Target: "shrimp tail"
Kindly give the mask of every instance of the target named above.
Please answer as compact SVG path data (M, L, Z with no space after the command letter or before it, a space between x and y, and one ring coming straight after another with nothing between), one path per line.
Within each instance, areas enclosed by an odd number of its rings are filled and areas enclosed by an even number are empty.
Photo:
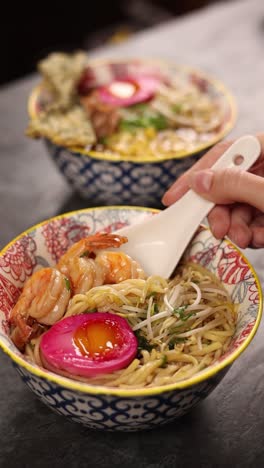
M15 326L11 334L11 338L15 345L21 350L23 350L25 345L29 340L31 336L33 331L32 327L27 324L25 318L21 314L17 314L13 320Z
M106 249L111 247L118 248L123 244L127 242L128 241L127 237L118 235L118 234L99 233L89 237L85 240L85 244L87 249L93 252L94 251L101 249Z

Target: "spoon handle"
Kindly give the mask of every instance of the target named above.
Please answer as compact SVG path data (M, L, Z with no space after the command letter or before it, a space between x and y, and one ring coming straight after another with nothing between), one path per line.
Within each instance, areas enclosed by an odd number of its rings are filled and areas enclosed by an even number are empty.
M260 155L261 148L259 140L255 137L250 135L248 136L244 136L237 140L230 146L210 169L214 170L217 169L235 168L238 170L248 170L254 163ZM179 204L185 205L188 209L192 208L192 221L200 219L200 223L213 207L214 203L203 198L190 189L179 201L175 203L165 211L169 211L172 216L174 208L178 214Z
M240 170L248 170L254 163L258 158L260 154L261 150L261 146L259 140L255 137L251 135L247 135L240 138L233 143L223 154L211 168L212 169L219 169L231 167L234 167Z

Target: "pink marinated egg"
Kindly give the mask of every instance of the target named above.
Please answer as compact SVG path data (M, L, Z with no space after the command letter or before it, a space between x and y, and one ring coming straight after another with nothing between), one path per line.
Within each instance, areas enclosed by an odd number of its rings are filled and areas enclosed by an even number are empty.
M44 366L57 373L70 374L74 376L91 377L115 371L126 367L133 359L137 352L138 342L131 328L125 319L109 312L98 312L72 316L61 320L52 326L43 336L41 340L40 347L41 356Z
M98 89L99 99L106 104L116 107L125 107L150 100L155 94L159 86L161 80L156 77L147 75L134 75L120 79L116 79L109 84Z

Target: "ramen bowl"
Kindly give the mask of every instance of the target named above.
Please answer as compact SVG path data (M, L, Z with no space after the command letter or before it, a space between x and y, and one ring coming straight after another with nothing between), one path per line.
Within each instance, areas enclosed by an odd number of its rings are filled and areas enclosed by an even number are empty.
M79 422L92 429L116 431L133 431L151 429L174 420L190 410L210 394L220 382L233 363L250 344L259 326L262 310L262 296L260 283L253 268L239 250L228 240L216 240L209 229L201 226L188 247L185 254L186 258L206 268L220 280L229 293L233 302L237 304L238 316L234 335L227 351L219 360L194 376L176 383L150 388L131 389L97 386L63 377L31 363L14 345L9 336L9 316L25 282L38 267L45 265L54 265L69 246L81 238L96 232L110 232L157 213L149 208L114 206L80 210L50 219L27 230L5 247L0 256L0 347L8 355L21 378L34 394L51 409L72 421Z
M164 130L158 131L155 137L150 133L154 131L152 127L144 129L137 129L137 132L144 132L148 134L149 142L147 146L143 137L136 138L131 130L131 121L129 131L126 131L126 141L104 148L99 144L94 147L83 148L60 146L46 137L44 141L48 151L57 168L73 188L81 197L90 201L93 205L130 204L153 207L160 207L160 201L164 193L168 188L178 177L195 163L206 151L229 133L233 127L236 119L236 108L233 97L222 83L197 70L190 69L183 66L160 61L131 59L129 62L121 59L116 61L106 60L95 60L90 62L90 73L95 87L105 76L110 81L126 74L130 75L143 68L144 73L166 74L174 77L182 88L195 84L208 98L216 102L222 114L221 122L213 131L204 131L198 134L189 124L180 123L173 133L173 137L176 141L172 140L172 133L168 136ZM45 85L41 84L32 91L29 100L29 116L33 120L44 107L49 99ZM121 152L121 148L126 147L128 139L130 147L136 154ZM163 147L162 151L157 149L153 150L153 144L156 148Z

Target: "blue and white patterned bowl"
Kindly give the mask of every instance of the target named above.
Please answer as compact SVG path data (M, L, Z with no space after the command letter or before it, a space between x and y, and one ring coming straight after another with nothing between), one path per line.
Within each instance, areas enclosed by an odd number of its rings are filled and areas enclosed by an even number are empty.
M220 128L205 141L196 146L192 151L182 151L162 158L150 160L144 157L130 158L119 157L108 152L101 152L84 149L60 147L48 140L44 140L49 153L56 166L76 192L83 198L93 202L93 206L102 205L120 204L125 205L132 203L139 206L161 207L161 199L164 193L178 177L194 164L207 150L227 135L234 126L236 118L236 105L232 96L222 83L208 76L197 70L158 60L146 59L142 60L136 59L130 60L95 60L91 61L91 66L96 70L104 68L103 73L108 75L115 65L137 66L141 64L158 67L166 67L184 82L189 82L193 76L207 84L207 91L210 96L218 99L223 109L224 115L223 123ZM29 98L28 108L30 117L33 118L44 105L46 90L41 83L32 92Z
M59 170L78 194L83 198L93 202L93 205L100 205L127 204L132 203L139 206L160 207L163 194L180 175L191 167L204 153L204 151L195 154L185 158L149 162L151 163L120 160L106 160L103 156L99 159L93 155L74 151L67 148L60 147L49 141L45 140L45 144L52 159L55 163Z
M174 384L152 388L134 390L94 386L59 376L27 361L10 340L8 320L10 312L19 295L24 283L38 266L54 265L69 246L83 237L98 231L111 232L154 212L146 208L114 206L101 208L85 209L53 218L31 228L7 245L0 254L0 347L7 353L23 380L34 393L39 398L53 410L73 421L79 422L94 429L125 431L133 431L152 428L169 422L187 412L208 395L218 384L232 364L247 347L255 335L260 322L262 310L262 295L260 283L253 268L235 246L228 240L219 241L215 239L209 229L201 227L186 251L186 257L204 266L221 280L231 296L233 301L238 304L238 319L235 333L229 349L224 356L211 366L194 377Z

